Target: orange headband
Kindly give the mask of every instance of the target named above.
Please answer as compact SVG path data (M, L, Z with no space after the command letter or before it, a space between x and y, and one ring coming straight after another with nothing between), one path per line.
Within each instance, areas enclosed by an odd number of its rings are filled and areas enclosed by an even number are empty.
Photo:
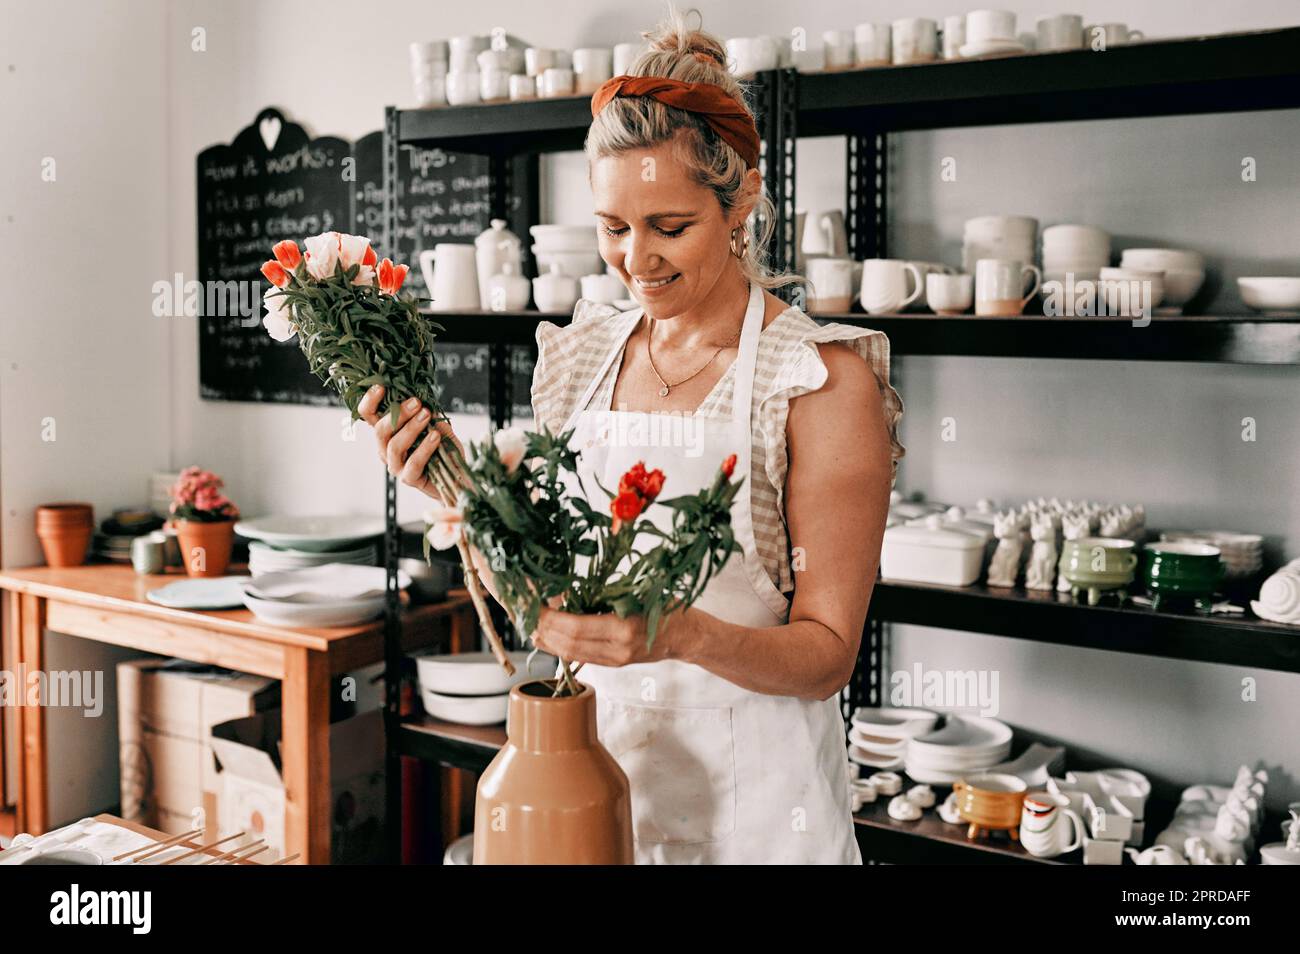
M686 82L664 77L634 77L621 74L603 83L592 97L591 107L593 118L616 96L647 96L668 105L701 115L721 138L733 147L751 169L758 165L760 139L753 118L745 107L716 84Z

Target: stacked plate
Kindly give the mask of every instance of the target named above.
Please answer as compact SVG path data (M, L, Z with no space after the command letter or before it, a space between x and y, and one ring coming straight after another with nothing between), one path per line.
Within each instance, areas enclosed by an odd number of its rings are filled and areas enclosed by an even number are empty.
M328 516L276 516L237 521L234 528L236 533L251 540L249 547L249 570L254 577L273 572L283 572L334 563L373 566L378 562L378 546L376 540L384 534L385 527L383 519L363 516L345 515Z
M1036 260L1037 219L1025 216L1003 215L978 216L965 222L963 241L963 271L974 275L978 259L1007 259L1019 261L1023 264L1034 264Z
M932 784L952 784L968 774L990 768L1006 760L1011 748L1012 732L1009 726L995 719L975 716L949 715L943 728L908 740L904 766L909 777L918 782Z
M311 628L349 626L372 620L384 612L386 571L383 567L364 567L348 564L330 563L310 568L263 574L242 584L244 603L260 620L274 625ZM401 590L411 585L411 578L399 570L396 583Z
M598 237L594 226L538 225L529 228L534 241L532 250L536 258L539 274L549 274L553 263L558 264L560 273L577 279L590 274L605 272L605 267L598 250Z
M1258 573L1262 568L1262 536L1228 531L1196 530L1192 531L1168 531L1161 534L1161 541L1190 541L1207 543L1218 548L1225 567L1225 577L1232 579L1248 578Z
M909 739L932 731L940 716L934 711L917 708L860 708L853 714L849 734L848 758L858 764L884 770L902 767Z
M1097 281L1101 269L1109 266L1111 254L1111 237L1105 230L1086 225L1060 224L1044 229L1042 235L1043 282L1057 281L1065 285L1067 273L1073 274L1074 281Z
M1154 309L1158 314L1181 314L1184 307L1200 289L1206 277L1204 256L1195 251L1157 248L1131 248L1121 252L1121 268L1163 272L1163 294L1158 308Z
M415 657L424 707L429 716L447 721L473 725L489 725L503 722L507 719L509 694L512 687L521 682L551 677L555 674L557 661L554 657L540 652L533 656L531 669L528 664L530 653L526 651L510 651L508 655L515 668L514 675L508 675L491 652L425 655Z

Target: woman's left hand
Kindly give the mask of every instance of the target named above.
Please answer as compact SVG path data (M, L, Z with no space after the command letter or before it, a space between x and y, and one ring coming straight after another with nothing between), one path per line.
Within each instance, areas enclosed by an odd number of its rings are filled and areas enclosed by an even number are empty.
M670 658L671 645L669 620L661 620L653 647L646 649L647 634L644 616L636 614L623 618L614 613L592 614L574 614L544 606L532 639L539 648L568 662L588 662L599 665L616 667Z

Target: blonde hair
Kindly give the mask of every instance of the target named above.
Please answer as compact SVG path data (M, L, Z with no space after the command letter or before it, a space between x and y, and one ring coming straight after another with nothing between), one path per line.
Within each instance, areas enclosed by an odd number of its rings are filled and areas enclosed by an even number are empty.
M718 136L702 117L646 97L615 97L592 121L584 147L590 165L594 160L669 143L696 183L712 190L724 214L729 214L741 198L747 165L735 149ZM716 84L752 112L741 85L728 68L725 48L713 34L687 28L684 16L670 1L668 17L653 30L640 34L650 45L632 64L627 75L642 77L666 77L682 81ZM773 272L768 263L767 246L775 227L775 207L762 184L751 216L742 226L748 238L748 247L738 264L746 279L768 289L803 281L799 275Z

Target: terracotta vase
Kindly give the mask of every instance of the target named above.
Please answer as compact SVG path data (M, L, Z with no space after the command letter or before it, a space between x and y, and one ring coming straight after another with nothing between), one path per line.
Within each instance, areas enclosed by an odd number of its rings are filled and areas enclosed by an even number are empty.
M578 696L552 698L554 680L538 680L517 685L510 691L506 743L483 773L477 787L473 851L473 864L630 864L634 862L629 781L623 771L597 738L595 690L584 684Z
M234 535L234 521L228 520L210 522L183 520L176 520L176 528L179 539L182 563L187 575L194 577L217 577L225 575L232 554Z
M89 503L54 503L37 507L35 519L35 528L48 565L52 567L66 567L84 565L94 528L93 509Z

